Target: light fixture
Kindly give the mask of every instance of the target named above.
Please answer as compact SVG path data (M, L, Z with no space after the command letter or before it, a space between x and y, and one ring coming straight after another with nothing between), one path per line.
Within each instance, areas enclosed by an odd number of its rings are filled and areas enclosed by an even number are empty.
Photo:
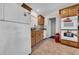
M39 10L41 9L37 9L37 12L41 11Z

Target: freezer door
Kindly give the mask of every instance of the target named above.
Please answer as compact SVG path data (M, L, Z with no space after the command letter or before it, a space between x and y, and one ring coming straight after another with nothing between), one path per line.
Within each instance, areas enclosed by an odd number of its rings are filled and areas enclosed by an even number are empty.
M0 3L0 20L3 20L3 3Z
M24 55L32 53L31 52L31 40L30 42L31 38L30 35L31 37L30 32L30 26L25 24L21 24L8 22L0 22L0 54L9 55Z
M28 23L28 25L31 21L31 17L29 13L27 12L25 12L27 11L22 8L20 3L5 3L4 6L4 14L5 18L4 16L5 20L12 21L20 22L24 23Z

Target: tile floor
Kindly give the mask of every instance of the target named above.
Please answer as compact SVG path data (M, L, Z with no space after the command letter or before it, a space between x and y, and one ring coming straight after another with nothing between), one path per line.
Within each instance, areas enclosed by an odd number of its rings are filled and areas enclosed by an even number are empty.
M61 43L55 43L54 39L47 39L45 40L44 40L38 44L34 47L33 47L32 51L32 55L79 55L79 49L77 48L72 47L60 44Z

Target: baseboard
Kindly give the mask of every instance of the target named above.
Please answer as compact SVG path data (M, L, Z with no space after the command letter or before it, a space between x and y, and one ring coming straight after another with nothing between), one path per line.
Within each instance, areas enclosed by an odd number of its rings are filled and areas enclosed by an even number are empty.
M49 36L51 37L46 37L49 38L53 38L55 36Z

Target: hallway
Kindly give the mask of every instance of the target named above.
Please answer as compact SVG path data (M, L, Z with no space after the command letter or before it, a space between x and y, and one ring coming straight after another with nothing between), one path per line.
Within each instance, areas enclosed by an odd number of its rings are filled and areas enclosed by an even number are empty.
M55 43L55 41L51 39L46 39L48 40L43 40L43 42L41 42L34 47L33 50L32 55L79 55L79 49L68 46L60 44L61 43Z

